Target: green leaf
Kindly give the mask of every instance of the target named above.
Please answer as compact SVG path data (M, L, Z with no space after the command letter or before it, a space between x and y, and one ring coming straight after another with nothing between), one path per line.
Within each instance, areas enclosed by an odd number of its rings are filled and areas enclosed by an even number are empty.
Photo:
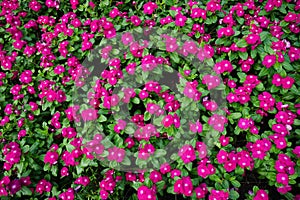
M294 71L294 70L293 66L289 63L285 61L285 62L282 63L283 67L288 71Z
M246 52L240 52L239 50L238 54L241 59L242 57L242 60L246 60L248 57L248 53Z
M192 164L194 163L191 162L185 165L185 166L188 171L192 171Z
M161 149L157 149L154 154L154 157L158 157L156 158L160 157L165 156L167 152L165 151L167 150Z
M253 188L253 192L256 193L259 189L259 187L258 186L254 186Z
M241 48L246 47L247 47L247 41L246 43L245 39L240 39L236 44L237 46Z
M251 50L250 54L253 59L256 57L257 53L258 52L254 49L255 50Z
M125 156L122 162L123 165L127 165L127 166L131 165L131 163L130 159L126 156Z
M240 83L244 83L244 82L246 79L247 74L246 74L242 72L238 72L237 74L240 80Z
M239 193L238 192L234 190L230 190L229 197L229 199L233 199L234 200L239 198Z
M98 120L99 122L103 122L107 121L107 119L104 115L100 115L99 119Z
M271 34L269 32L265 31L261 32L260 35L261 41L265 41L267 39L265 38L271 37Z
M232 119L238 119L243 115L240 113L231 113L230 116Z
M177 53L174 52L170 54L170 55L171 61L172 59L175 63L179 63L180 61L180 59Z
M24 186L21 188L21 191L22 195L31 196L32 194L32 192L28 187Z
M300 126L300 120L299 119L295 119L294 122L295 127L296 126Z
M134 133L135 131L135 129L131 126L127 126L125 129L125 133L129 134L130 135Z
M231 181L231 182L234 187L239 188L241 185L239 181L235 180Z
M140 103L140 99L136 97L135 96L132 100L133 103L135 104L139 104Z
M260 91L265 91L265 88L262 82L260 82L256 87L257 90Z
M147 110L144 114L144 121L149 121L147 120L151 119L151 115Z
M241 18L237 17L236 20L237 20L239 24L243 25L244 23L244 18Z
M260 77L264 76L269 74L269 69L265 67L264 67L259 71L261 72L257 75Z

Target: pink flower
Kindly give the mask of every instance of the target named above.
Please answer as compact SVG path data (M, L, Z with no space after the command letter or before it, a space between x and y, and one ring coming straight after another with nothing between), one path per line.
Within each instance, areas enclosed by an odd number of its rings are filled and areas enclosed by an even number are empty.
M223 72L228 72L230 73L233 69L231 62L228 60L223 60L215 64L214 69L214 71L218 74L225 73Z
M83 120L86 121L92 121L97 119L98 117L97 110L90 108L89 109L83 110L81 114Z
M144 11L142 11L146 14L147 14L151 15L154 11L154 10L158 8L157 4L153 2L149 2L145 4L144 5L143 7Z
M136 179L137 179L135 174L133 173L128 172L128 173L125 174L126 180L127 181L136 181Z
M223 132L224 128L224 125L228 123L228 122L227 118L222 115L214 114L212 114L214 115L210 117L208 121L208 124L213 127L214 130L221 132Z
M199 186L194 189L196 196L198 199L205 198L206 194L208 193L208 189L205 183L201 183Z
M297 15L298 14L289 12L284 18L284 21L289 22L291 22L296 21L297 17Z
M292 152L298 157L296 158L300 158L300 146L296 146L293 150Z
M146 186L140 186L137 191L137 194L138 200L155 200L156 198L156 196L155 191L154 191Z
M65 138L70 138L68 139L76 137L77 133L75 129L71 127L64 127L62 130L62 136Z
M260 189L260 191L259 189L253 199L254 200L269 200L268 194L267 194L265 190Z
M155 171L151 171L150 174L149 179L154 183L156 183L162 180L161 172L160 174L158 171L154 170Z
M107 158L109 161L114 161L114 160L118 162L122 162L125 156L125 150L121 148L115 147L111 148L108 149L109 155L108 154Z
M259 35L255 34L249 34L245 39L248 44L253 45L259 43L261 43L261 40Z
M175 17L175 25L178 26L182 26L180 27L184 26L186 21L187 21L187 17L186 17L180 13L178 13Z
M184 194L186 196L192 196L193 189L193 185L190 177L182 177L182 179L177 180L174 185L174 192L178 194Z
M277 183L282 183L283 185L287 185L289 181L288 175L284 173L279 173L276 175L276 179Z
M281 82L282 84L282 88L286 89L290 89L293 85L295 81L294 78L288 76L284 78L283 78Z
M211 11L209 12L214 12L218 10L221 10L221 6L219 2L212 0L208 2L206 6L206 10Z
M232 28L233 27L222 27L224 28L220 28L217 32L218 39L219 38L223 38L221 37L226 36L228 37L234 35L235 32L234 31Z
M282 85L282 77L278 74L274 74L272 80L272 84L278 87Z
M141 20L138 16L134 15L130 17L130 19L133 25L135 26L139 26L140 25L142 21Z
M175 169L171 171L171 178L173 178L177 176L179 176L177 177L181 176L181 171L177 169Z
M75 184L79 184L85 186L87 186L90 182L90 181L89 177L85 176L82 176L78 178L74 181Z
M36 12L38 12L42 7L42 5L38 2L36 0L32 0L29 4L29 8Z
M225 168L226 172L231 172L236 169L236 165L237 163L236 162L228 161L224 164L224 170Z
M119 119L118 122L114 127L114 131L118 133L120 133L120 131L125 129L127 123L126 122L126 121Z
M291 63L292 62L296 61L300 59L300 48L292 47L290 47L290 49L288 53Z
M190 131L192 131L194 133L201 133L203 129L203 127L201 123L200 123L198 119L195 124L191 123L190 124Z
M276 56L274 55L266 55L263 60L262 64L266 67L269 68L273 66L276 62Z
M222 200L226 200L230 197L229 196L228 192L224 192L226 191L212 189L208 199L211 200L216 200L214 199Z
M163 119L162 122L161 122L164 127L169 127L174 123L174 119L172 115L170 114L166 115Z
M127 32L123 34L121 39L123 44L125 45L129 45L133 40L133 37L131 33L129 32Z
M50 192L52 187L52 184L44 179L43 179L36 185L36 189L35 191L40 194L42 194L44 192Z
M208 90L210 90L215 88L220 85L221 81L220 83L220 78L218 76L210 75L204 75L203 80L202 78L202 83L207 85Z
M63 167L60 172L60 173L62 177L64 176L68 176L69 174L68 168L67 167Z
M205 143L198 141L196 143L196 149L198 152L200 160L201 159L205 158L207 155L207 145L206 147Z
M195 160L196 158L195 152L194 148L190 145L185 145L179 150L178 154L181 158L185 164L189 163Z
M220 142L222 146L227 146L229 144L230 138L223 135L221 135L219 139Z
M285 185L283 186L279 186L281 187L277 188L277 191L282 194L285 194L293 189L292 188L290 185Z
M196 87L198 86L196 85L191 82L186 82L185 88L184 89L183 94L189 98L193 99L195 101L199 100L200 96L201 98L201 93L198 91Z
M48 151L45 156L44 158L44 162L47 163L49 163L51 165L56 164L59 156L57 152L54 152Z
M170 172L171 170L171 165L170 167L169 163L165 163L160 166L160 171L162 174L166 174Z
M204 21L206 18L206 11L204 9L198 8L192 8L191 13L191 17L192 19L196 18L200 18L201 17Z
M121 14L119 10L117 9L119 8L114 8L110 11L109 16L111 18L115 18Z
M221 149L218 153L217 155L217 159L218 163L220 163L221 164L226 163L226 162L228 158L228 153L225 151Z
M251 126L250 123L249 119L241 118L240 118L238 123L238 127L244 130L246 130Z
M71 188L70 187L67 191L60 194L59 197L60 198L63 200L74 200L75 199L74 190Z

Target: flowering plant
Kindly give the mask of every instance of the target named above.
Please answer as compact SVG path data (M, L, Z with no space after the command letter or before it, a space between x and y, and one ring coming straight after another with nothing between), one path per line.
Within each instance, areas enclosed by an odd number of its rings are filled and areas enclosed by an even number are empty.
M300 199L300 97L300 81L299 0L249 0L238 2L225 0L185 1L104 1L73 0L65 1L53 0L39 1L2 0L0 19L0 106L0 199L118 199L122 198L134 200L171 199L290 199Z

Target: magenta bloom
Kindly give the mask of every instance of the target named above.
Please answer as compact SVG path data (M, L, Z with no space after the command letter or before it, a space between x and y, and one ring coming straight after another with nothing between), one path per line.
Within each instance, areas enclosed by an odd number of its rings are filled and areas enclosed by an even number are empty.
M255 34L249 34L245 39L248 44L253 45L261 42L260 37L259 35Z
M200 184L198 187L196 187L194 191L195 191L196 195L196 196L198 199L205 198L205 197L208 192L208 191L207 187L205 183Z
M161 173L155 170L153 171L151 171L149 178L153 183L156 183L162 180L162 176Z
M247 130L250 126L250 125L249 121L250 123L249 119L241 118L240 118L238 123L238 127L244 130Z
M294 78L288 76L282 79L282 88L286 89L290 89L293 85L295 81Z
M278 87L282 85L282 77L278 74L274 74L272 80L272 84L273 84Z
M125 150L121 148L115 147L111 148L108 149L109 154L107 158L110 161L114 161L114 160L118 162L122 162L125 156Z
M127 32L123 34L121 39L123 44L125 45L129 45L133 40L133 37L131 33L129 32Z
M187 17L186 17L180 13L178 13L175 17L175 25L178 26L182 26L180 27L184 26L186 21L187 21Z
M78 178L74 181L75 184L79 184L85 186L87 186L90 182L90 181L89 177L85 176L82 176Z
M88 108L90 109L83 110L81 114L82 117L84 121L89 121L96 120L98 117L97 110L96 110L92 108Z
M260 191L259 189L253 199L254 200L268 200L269 199L268 195L265 190L260 189Z
M219 143L220 142L222 146L227 146L229 144L230 138L223 135L221 135L219 139Z
M154 200L156 199L156 195L154 190L151 189L146 186L142 186L138 188L137 193L138 200Z
M174 123L174 119L172 115L170 114L169 114L163 118L162 122L161 122L164 127L169 127Z
M45 156L44 158L44 162L47 163L49 163L51 165L56 164L59 156L57 152L54 152L48 151Z
M146 14L147 14L151 15L155 10L156 9L158 8L157 4L153 2L149 2L145 4L144 3L143 10L144 8L143 12Z
M174 185L174 192L178 194L184 194L186 196L192 196L193 189L193 185L190 177L182 177L182 179L177 180Z
M166 174L170 172L171 170L171 165L170 167L169 163L165 163L160 166L160 171L162 174Z
M195 160L196 158L195 152L194 148L190 145L185 145L179 150L178 154L181 158L185 164L186 164Z
M293 151L294 154L299 158L300 158L300 146L296 146L294 150Z
M191 11L191 18L194 18L192 19L196 18L200 18L200 17L205 20L206 18L206 11L204 9L198 8L193 8Z
M276 180L278 183L282 183L283 185L287 185L289 181L288 175L285 173L278 173L276 176Z
M198 119L197 122L195 124L191 123L190 124L190 131L192 131L194 133L201 133L203 129L203 127L201 123L200 123Z
M274 55L266 55L263 60L262 64L266 67L269 68L273 66L276 62L276 56Z

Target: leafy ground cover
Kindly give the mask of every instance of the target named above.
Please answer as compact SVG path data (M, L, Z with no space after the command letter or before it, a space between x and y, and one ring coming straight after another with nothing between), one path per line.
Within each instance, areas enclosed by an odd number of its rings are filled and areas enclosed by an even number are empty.
M1 0L0 5L0 157L0 199L60 199L64 200L81 199L120 199L141 200L164 199L208 199L212 200L235 199L279 199L300 200L300 74L300 45L299 40L300 0L261 0L233 1L229 0L179 1L175 0L157 1L139 1L37 0L24 1L12 0Z

